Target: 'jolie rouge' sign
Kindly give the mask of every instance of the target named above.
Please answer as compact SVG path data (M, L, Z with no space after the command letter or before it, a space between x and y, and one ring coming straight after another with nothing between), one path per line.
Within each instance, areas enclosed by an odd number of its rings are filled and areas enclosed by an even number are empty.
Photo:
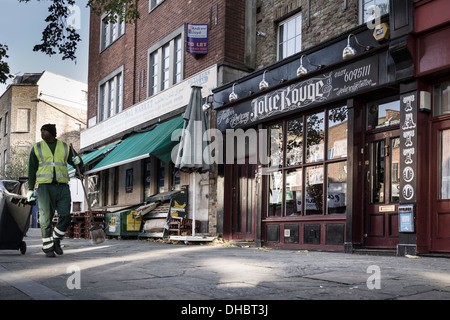
M356 62L346 67L311 78L293 84L267 93L252 100L249 100L235 106L219 110L217 114L217 126L219 130L223 131L236 128L248 126L285 113L294 112L306 107L337 99L343 98L356 92L374 86L378 84L378 59L376 56Z

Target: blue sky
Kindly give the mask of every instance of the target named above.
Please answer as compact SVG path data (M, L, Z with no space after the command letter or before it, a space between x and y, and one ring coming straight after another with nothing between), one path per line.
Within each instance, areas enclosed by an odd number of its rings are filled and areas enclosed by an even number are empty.
M40 52L33 52L33 47L41 42L42 32L46 25L45 18L49 15L48 8L52 2L48 0L32 0L27 3L21 3L17 0L0 0L0 43L8 45L8 52L9 58L5 59L9 64L11 74L39 73L45 70L87 83L88 63L89 23L89 10L86 6L87 0L76 0L76 5L80 10L80 14L75 16L78 18L76 27L82 39L78 46L76 63L71 60L62 60L61 55L57 54L50 57ZM9 79L6 85L0 83L0 95L2 95L10 81Z

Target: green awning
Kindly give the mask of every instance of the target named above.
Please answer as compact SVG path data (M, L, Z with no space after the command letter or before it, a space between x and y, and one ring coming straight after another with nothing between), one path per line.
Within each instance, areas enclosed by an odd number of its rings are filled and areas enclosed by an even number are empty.
M91 152L83 155L80 157L82 160L84 165L86 165L95 160L99 157L107 153L113 149L119 142L113 144ZM69 172L69 176L71 177L75 176L75 168L68 164L67 167Z
M154 129L150 131L142 133L138 133L125 139L92 169L86 172L88 174L136 161L149 157L150 153L166 163L170 162L172 149L179 142L171 140L172 133L177 129L183 129L184 120L182 116L160 124Z

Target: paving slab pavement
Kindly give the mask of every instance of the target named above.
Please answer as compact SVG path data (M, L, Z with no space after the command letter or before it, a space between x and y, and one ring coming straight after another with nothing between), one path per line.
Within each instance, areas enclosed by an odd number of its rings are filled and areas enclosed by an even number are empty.
M450 259L431 257L410 258L296 250L281 250L250 247L246 248L218 245L195 245L173 244L136 239L118 240L112 239L98 245L92 245L88 239L63 239L64 255L46 259L41 249L40 229L30 229L25 239L28 251L23 255L16 251L0 250L0 300L165 300L182 301L182 305L208 300L220 301L317 300L450 300Z

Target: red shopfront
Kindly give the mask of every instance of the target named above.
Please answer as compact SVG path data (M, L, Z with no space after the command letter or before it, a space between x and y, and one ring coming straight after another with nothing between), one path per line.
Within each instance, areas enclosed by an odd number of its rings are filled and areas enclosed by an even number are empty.
M399 189L400 185L400 140L402 107L400 83L390 80L395 78L388 46L384 45L352 59L312 72L305 77L292 79L217 109L217 128L224 133L224 139L227 151L235 150L232 163L226 163L223 168L224 181L223 224L224 236L229 239L255 241L266 246L287 248L331 250L352 252L356 248L369 247L395 250L399 240L398 208L400 203ZM238 81L241 87L254 85L262 78L258 73ZM226 88L221 92L216 90L215 101L228 100ZM280 65L280 69L294 70L296 60L292 59L292 66ZM245 151L238 154L237 149L244 146ZM320 54L327 55L326 49Z
M419 253L450 253L450 94L450 44L448 40L450 36L450 1L437 0L435 1L415 1L414 8L414 37L415 41L414 54L416 68L415 75L418 80L418 86L419 94L425 97L424 104L431 109L423 119L421 125L426 128L422 137L422 144L426 147L419 158L428 170L424 170L421 176L423 183L429 185L429 192L425 192L418 205L424 213L417 222L418 227L417 234L417 248Z
M304 52L314 62L331 61L326 67L310 71L306 76L299 78L295 75L300 55L291 57L236 81L213 90L217 113L216 126L224 135L224 143L253 146L253 151L246 151L221 167L223 198L219 211L223 212L223 234L225 238L249 240L267 246L298 249L334 250L352 252L358 249L394 250L398 255L439 252L450 252L450 61L450 26L446 1L413 1L391 2L389 21L391 26L391 40L381 45L375 43L369 30L351 30L361 42L375 47L344 62L340 56L348 35L323 44L317 49ZM265 79L290 79L286 81L273 81L267 90L259 91L258 86L265 70L272 74ZM254 140L227 136L226 129L241 130L240 137L255 131ZM255 155L268 154L270 164L253 161ZM228 97L235 88L243 97L230 103ZM442 13L436 18L422 20L436 10Z

